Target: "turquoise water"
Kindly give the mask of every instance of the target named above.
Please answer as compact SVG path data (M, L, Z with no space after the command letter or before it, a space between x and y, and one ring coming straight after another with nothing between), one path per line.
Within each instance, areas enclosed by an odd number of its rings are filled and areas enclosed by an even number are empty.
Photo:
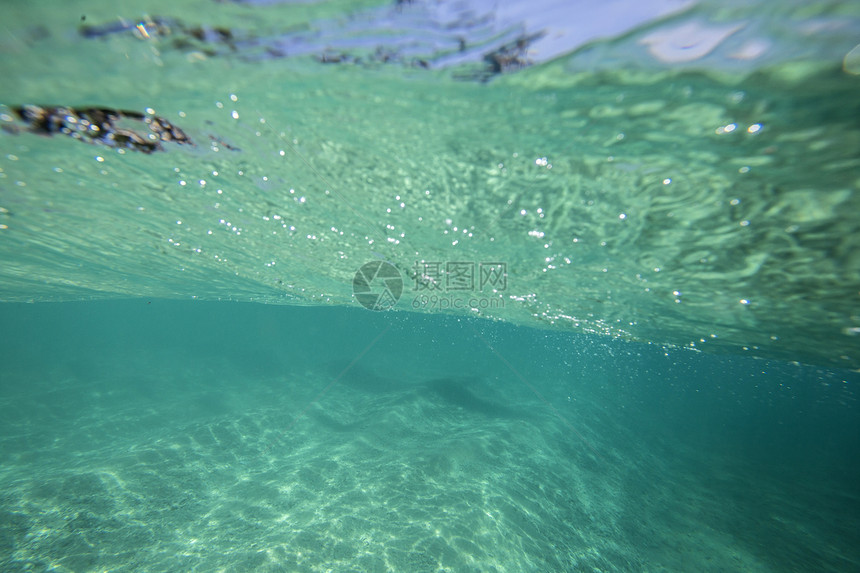
M572 11L564 2L511 3L190 2L7 4L0 11L0 325L0 571L837 571L860 570L860 411L857 404L860 313L860 161L858 11L856 4L789 2L756 5L698 2L602 3ZM134 114L164 118L188 136L194 145L162 141L153 153L35 131L15 110L27 104L75 107L56 116L81 120L90 107L130 110L111 127L153 134ZM516 52L515 65L492 68Z
M851 389L857 375L775 362L668 352L656 347L463 319L346 309L153 300L4 306L4 321L2 413L2 569L8 571L192 571L850 571L857 566L858 414Z

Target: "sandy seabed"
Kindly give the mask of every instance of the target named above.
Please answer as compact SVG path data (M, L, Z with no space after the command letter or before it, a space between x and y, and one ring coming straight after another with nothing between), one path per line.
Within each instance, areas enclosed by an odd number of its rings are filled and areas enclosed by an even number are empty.
M333 382L342 370L339 366L278 379L237 379L218 382L216 373L176 373L174 378L141 372L121 382L72 380L34 385L45 390L4 395L2 411L18 414L4 421L0 540L3 571L472 571L725 571L836 570L851 563L829 532L836 526L827 514L839 515L839 495L832 496L833 506L810 510L797 486L759 481L753 470L684 446L674 437L645 440L608 409L579 396L547 403L513 381L450 376L397 380L357 366Z

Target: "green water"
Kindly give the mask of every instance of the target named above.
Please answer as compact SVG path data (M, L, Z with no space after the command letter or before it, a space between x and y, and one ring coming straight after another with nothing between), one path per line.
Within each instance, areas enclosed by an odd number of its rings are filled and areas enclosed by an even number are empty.
M311 304L353 304L351 278L362 264L382 255L408 274L416 262L499 261L508 265L507 290L487 293L505 306L480 313L514 322L709 350L714 349L856 368L860 275L858 220L858 77L842 72L840 60L789 62L737 77L686 72L569 72L562 60L485 83L453 81L448 72L393 68L325 67L310 59L253 61L182 51L122 34L88 42L73 34L83 12L94 21L103 11L72 5L45 16L51 37L27 41L28 27L7 35L1 102L100 106L157 112L189 132L197 148L147 156L35 137L2 137L4 230L3 299L12 301L149 296ZM237 27L259 25L266 12L241 9ZM209 136L242 150L232 152ZM192 18L191 6L176 17Z
M4 306L6 338L2 346L0 555L3 571L249 571L849 571L857 565L857 449L860 424L853 389L858 376L757 360L700 356L648 346L463 319L337 309L153 300Z
M857 372L860 362L860 204L860 77L847 56L860 17L854 4L702 6L583 47L566 56L483 82L461 69L384 65L323 65L312 57L268 58L259 43L234 47L119 34L83 39L77 26L154 15L254 32L255 39L349 21L381 4L360 1L252 6L196 0L186 3L71 2L59 4L6 3L0 13L0 326L0 571L850 571L860 567ZM148 154L23 132L12 108L21 104L100 106L158 114L183 129L196 144ZM737 45L762 32L779 50L758 64L741 66L736 59L670 66L625 56L659 27L740 20ZM353 297L355 271L373 261L390 262L404 281L401 297L389 312L367 312ZM482 269L505 269L502 282Z

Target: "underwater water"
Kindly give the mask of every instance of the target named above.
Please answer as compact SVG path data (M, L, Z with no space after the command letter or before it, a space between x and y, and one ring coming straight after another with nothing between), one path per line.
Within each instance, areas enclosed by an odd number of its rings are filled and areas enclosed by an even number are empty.
M860 256L860 7L854 3L808 2L485 2L267 1L3 3L0 22L0 571L852 571L860 569Z

